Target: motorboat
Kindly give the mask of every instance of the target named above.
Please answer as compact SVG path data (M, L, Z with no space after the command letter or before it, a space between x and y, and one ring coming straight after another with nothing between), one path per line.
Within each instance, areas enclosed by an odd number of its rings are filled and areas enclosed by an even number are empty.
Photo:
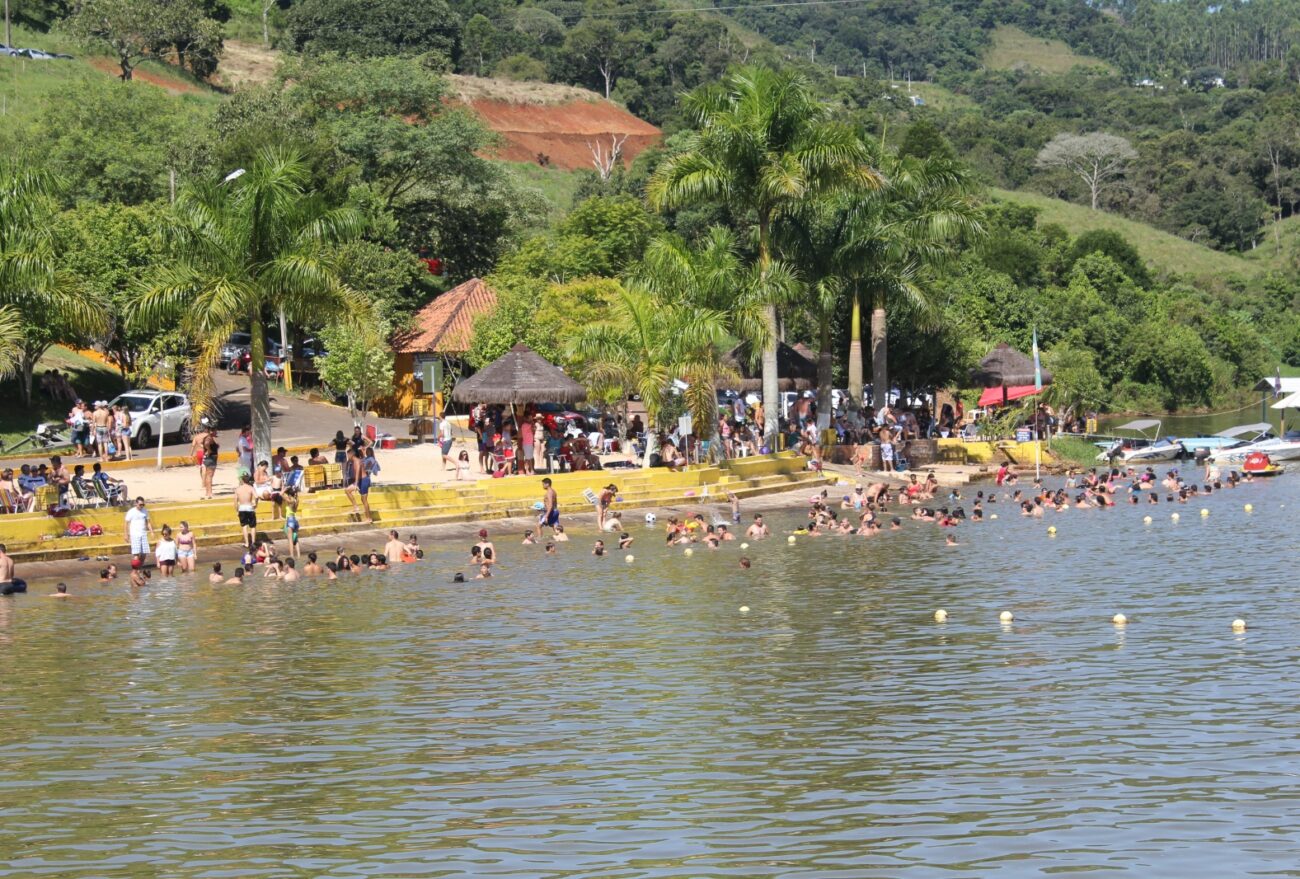
M1274 462L1300 459L1300 432L1290 430L1282 437L1277 437L1272 434L1272 426L1265 422L1252 425L1244 425L1239 435L1245 437L1252 433L1256 434L1235 445L1222 448L1210 455L1210 460L1219 465L1241 465L1252 452L1263 452Z
M1295 460L1300 459L1300 431L1289 431L1281 437L1274 437L1261 440L1249 447L1249 452L1260 452L1266 454L1273 462Z
M1272 435L1272 425L1266 422L1262 422L1235 426L1211 435L1200 435L1183 439L1182 444L1195 457L1202 449L1211 454L1221 450L1238 446Z
M1097 456L1096 460L1121 462L1126 464L1153 463L1171 461L1185 454L1186 450L1181 441L1174 437L1159 438L1161 421L1154 419L1139 419L1120 426L1115 430L1139 433L1138 437L1117 437Z

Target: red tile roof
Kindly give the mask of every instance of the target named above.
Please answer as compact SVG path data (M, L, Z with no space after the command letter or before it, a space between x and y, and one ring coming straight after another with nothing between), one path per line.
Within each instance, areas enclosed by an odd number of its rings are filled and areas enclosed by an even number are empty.
M400 353L428 353L461 354L467 351L473 335L473 325L476 318L495 307L497 299L494 291L478 278L471 279L440 295L418 312L414 321L414 330L394 340L394 349Z

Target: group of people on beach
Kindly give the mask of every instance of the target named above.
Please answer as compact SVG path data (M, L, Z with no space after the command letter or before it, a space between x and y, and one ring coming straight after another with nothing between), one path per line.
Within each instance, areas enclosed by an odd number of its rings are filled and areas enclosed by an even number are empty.
M132 419L130 411L123 405L110 406L106 400L96 400L90 407L82 399L77 399L66 419L71 431L71 438L74 448L74 456L79 458L94 457L105 463L121 455L127 460L132 459L131 433Z

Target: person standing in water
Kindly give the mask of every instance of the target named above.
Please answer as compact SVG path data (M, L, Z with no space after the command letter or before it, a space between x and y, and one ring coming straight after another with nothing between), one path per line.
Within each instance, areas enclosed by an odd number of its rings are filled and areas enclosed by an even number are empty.
M4 596L26 592L27 587L25 581L16 577L15 572L16 568L14 560L8 556L5 544L0 544L0 595Z
M127 541L135 561L135 567L142 566L149 549L148 538L152 535L153 530L149 515L143 497L137 497L134 506L127 511L124 517L127 528Z
M542 502L543 508L539 517L539 537L543 528L550 527L554 531L555 527L559 520L558 497L553 487L552 481L549 477L542 480L542 484L544 489Z
M252 476L248 473L243 473L235 490L235 504L243 542L245 547L252 550L256 537L256 518L257 496L252 483Z

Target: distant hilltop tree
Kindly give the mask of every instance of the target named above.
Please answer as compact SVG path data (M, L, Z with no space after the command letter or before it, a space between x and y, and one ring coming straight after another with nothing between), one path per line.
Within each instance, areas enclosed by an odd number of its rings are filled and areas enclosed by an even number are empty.
M1043 147L1037 156L1036 163L1040 168L1063 168L1083 180L1090 193L1092 209L1097 210L1100 192L1112 185L1125 171L1128 163L1139 156L1126 138L1101 132L1093 132L1080 135L1063 133L1057 135Z

